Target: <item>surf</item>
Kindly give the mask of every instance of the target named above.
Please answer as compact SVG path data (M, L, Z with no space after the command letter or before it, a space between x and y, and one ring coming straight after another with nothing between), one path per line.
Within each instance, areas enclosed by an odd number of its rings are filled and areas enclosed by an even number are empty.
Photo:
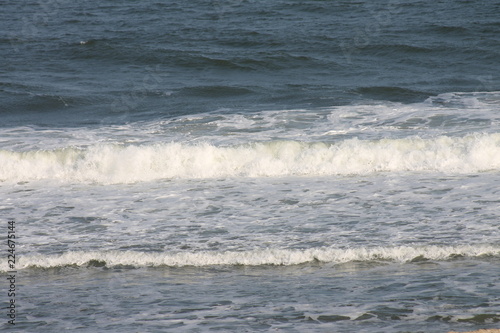
M360 262L375 261L401 263L405 263L430 260L435 261L445 261L467 257L474 258L500 256L500 247L492 245L464 245L448 246L428 245L422 246L371 247L349 248L345 249L332 247L324 247L305 249L260 249L244 251L210 251L188 252L151 252L129 251L75 251L51 255L38 254L32 255L26 255L19 259L18 269L35 268L49 268L69 266L84 267L100 267L105 266L112 267L121 266L144 267L159 267L164 266L175 267L194 266L198 267L227 265L232 266L260 266L264 265L281 266L289 266L317 262L338 264L356 261Z
M304 142L289 140L250 143L232 146L217 146L209 143L187 144L175 142L138 145L116 144L97 144L82 148L70 147L59 149L18 152L6 150L0 150L0 181L25 181L54 180L63 182L128 183L151 181L162 179L194 179L240 177L324 176L366 175L383 172L438 172L455 174L472 173L500 170L500 133L487 134L472 134L461 137L442 136L426 139L415 137L399 139L362 140L355 138L332 143L314 142Z

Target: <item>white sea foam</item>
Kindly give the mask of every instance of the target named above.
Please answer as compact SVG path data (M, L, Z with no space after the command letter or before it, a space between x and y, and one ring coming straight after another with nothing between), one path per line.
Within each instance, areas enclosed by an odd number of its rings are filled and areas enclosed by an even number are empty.
M293 141L278 141L223 147L207 144L190 145L179 143L165 143L145 145L98 144L84 148L69 147L63 149L20 152L0 150L0 180L6 181L56 180L74 182L125 183L174 178L258 177L289 176L363 175L376 172L433 171L448 173L469 173L500 170L500 133L469 135L462 137L450 137L442 136L431 139L415 138L371 140L348 139L335 144L317 143L308 143Z
M104 262L109 267L123 265L142 267L169 266L174 267L195 266L230 265L258 266L263 265L282 265L286 266L302 264L317 261L325 263L343 263L355 261L388 261L404 263L414 260L431 260L438 261L447 260L459 256L467 257L490 256L500 256L500 247L489 245L464 245L462 246L429 246L413 247L407 246L341 249L326 247L301 250L279 249L265 249L250 251L226 251L222 252L210 251L170 253L161 253L126 251L110 251L106 252L92 251L69 252L59 255L29 255L21 257L17 265L18 269L33 267L47 268L73 265L80 266L86 266L93 262ZM6 266L2 269L7 270Z

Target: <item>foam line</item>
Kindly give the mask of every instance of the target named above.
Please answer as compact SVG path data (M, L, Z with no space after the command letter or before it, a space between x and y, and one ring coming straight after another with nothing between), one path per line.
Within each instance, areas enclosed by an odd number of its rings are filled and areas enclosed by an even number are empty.
M92 262L104 263L109 267L124 265L139 267L169 266L174 267L195 266L230 265L258 266L263 265L295 265L317 261L327 263L343 263L355 261L388 261L404 263L414 260L429 260L440 261L447 260L460 256L466 257L495 256L500 256L500 247L488 245L463 245L461 246L424 246L414 247L408 246L341 249L326 247L301 250L281 249L265 249L239 252L231 251L211 252L207 251L197 252L161 253L126 251L109 251L105 252L93 251L68 252L60 255L29 255L21 257L17 265L18 269L33 267L47 268L76 265L85 267ZM8 270L5 265L4 271Z

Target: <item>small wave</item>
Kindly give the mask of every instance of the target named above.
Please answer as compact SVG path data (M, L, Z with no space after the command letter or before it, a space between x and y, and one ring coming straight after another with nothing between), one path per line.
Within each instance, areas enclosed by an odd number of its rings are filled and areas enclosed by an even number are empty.
M414 138L371 140L348 139L335 144L282 141L255 143L226 147L218 147L207 143L195 145L176 143L167 143L144 145L97 144L84 148L67 147L62 149L19 152L0 150L0 181L13 181L55 180L64 182L129 183L162 179L187 179L245 177L318 176L366 175L381 172L438 172L460 174L500 170L500 133L470 135L463 137L439 137L431 139Z
M394 56L394 54L398 54L410 56L415 56L423 54L428 54L439 50L435 48L430 48L421 46L402 44L374 44L372 45L368 45L363 49L369 52L381 56Z
M444 34L455 34L461 36L462 38L464 34L469 33L469 31L467 28L460 26L455 26L436 24L431 24L429 30Z
M209 57L196 54L187 53L183 52L177 52L178 54L175 60L177 65L189 68L215 68L225 70L249 70L249 67L240 65L238 61L234 59L228 59L213 57Z
M395 102L403 102L407 103L420 102L426 100L432 94L428 92L423 92L399 87L381 86L375 86L371 87L361 87L356 89L355 92L361 94L363 97L378 100L383 100Z
M458 257L467 257L496 256L500 255L500 247L485 245L478 246L468 245L461 246L431 246L413 247L407 246L345 249L327 248L315 248L302 250L280 249L266 249L249 251L197 252L161 253L126 251L110 251L106 252L90 251L70 252L59 255L40 255L22 256L17 266L19 270L32 267L47 268L70 266L86 267L119 266L148 267L167 266L174 267L193 266L238 265L251 266L272 265L289 266L314 262L331 263L344 263L356 261L386 261L403 263L427 260L442 261L454 259Z
M215 98L237 96L244 95L253 93L253 91L249 89L241 87L219 86L199 86L195 87L191 87L182 89L181 92L182 95L190 96L203 97L208 97Z

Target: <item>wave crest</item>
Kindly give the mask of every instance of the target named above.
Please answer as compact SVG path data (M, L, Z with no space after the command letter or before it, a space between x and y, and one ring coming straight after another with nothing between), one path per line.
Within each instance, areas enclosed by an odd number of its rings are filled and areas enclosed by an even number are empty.
M440 261L461 257L500 256L500 247L487 245L463 245L461 246L429 246L413 247L407 246L345 249L327 248L315 248L302 250L280 249L265 249L249 251L224 251L219 252L213 251L169 253L138 252L132 251L109 251L105 252L91 251L70 252L59 255L39 255L23 256L17 265L18 269L33 267L48 268L66 266L120 266L149 267L166 266L175 267L192 266L237 265L253 266L270 265L281 265L285 266L296 265L318 261L325 263L343 263L355 261L388 261L404 263L413 261L430 260ZM3 269L7 272L7 266Z
M378 172L417 172L434 171L448 173L469 173L500 170L500 133L470 135L463 137L447 137L443 136L431 139L414 138L396 139L384 139L375 141L351 139L332 144L322 143L309 143L293 141L279 141L255 143L229 147L219 147L209 144L190 145L178 143L166 143L150 145L95 145L84 148L71 147L54 150L41 150L24 152L0 151L0 181L59 180L73 182L128 183L161 179L182 178L253 177L350 175L360 175Z

